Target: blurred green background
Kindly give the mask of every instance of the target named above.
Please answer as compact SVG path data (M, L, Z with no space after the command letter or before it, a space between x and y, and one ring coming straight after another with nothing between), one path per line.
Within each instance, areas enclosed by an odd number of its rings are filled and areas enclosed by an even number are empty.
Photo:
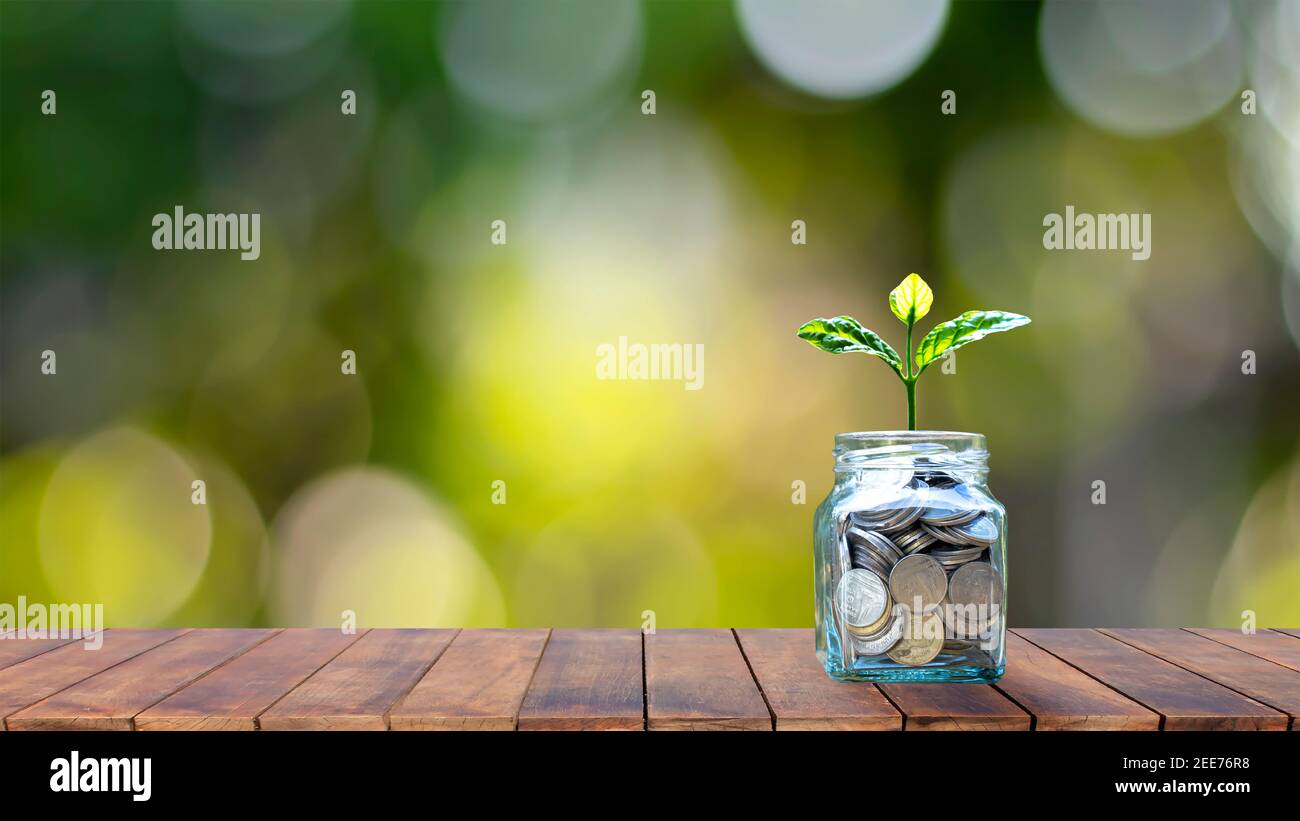
M932 370L919 386L921 428L983 431L991 444L991 486L1010 511L1010 618L1013 626L1235 624L1251 609L1263 626L1300 624L1300 3L1129 4L750 2L2 2L0 19L0 600L103 602L109 625L333 625L350 609L361 625L638 626L651 610L658 626L802 626L812 623L811 512L830 487L834 433L904 425L903 390L878 361L819 354L792 334L809 317L850 313L901 346L885 295L907 272L921 272L935 288L934 322L975 307L1028 313L1034 325L959 353L955 375ZM261 255L153 250L151 218L181 205L189 212L260 212ZM1122 251L1044 251L1042 219L1065 210L1151 213L1152 255L1144 262ZM596 349L618 341L704 344L704 383L597 380ZM341 351L356 352L357 375L340 373ZM206 481L207 505L190 504L194 479ZM507 245L490 242L492 221L506 221ZM43 90L57 92L57 114L41 114ZM807 245L791 243L792 221L806 221ZM340 112L343 89L356 91L356 115ZM44 350L57 352L57 374L41 374ZM956 92L956 114L940 113L944 90ZM655 91L655 114L641 113L645 89Z

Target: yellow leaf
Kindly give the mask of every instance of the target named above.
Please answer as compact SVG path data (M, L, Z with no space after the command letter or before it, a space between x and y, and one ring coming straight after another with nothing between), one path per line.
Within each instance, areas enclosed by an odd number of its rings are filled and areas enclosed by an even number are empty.
M929 311L933 302L933 293L927 283L916 273L911 273L889 294L889 303L892 311L899 320L907 324L912 324L924 317Z

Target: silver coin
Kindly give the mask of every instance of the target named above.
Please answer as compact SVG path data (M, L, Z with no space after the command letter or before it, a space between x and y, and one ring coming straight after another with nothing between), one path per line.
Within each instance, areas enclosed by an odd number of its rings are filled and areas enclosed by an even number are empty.
M878 621L888 606L888 598L886 585L880 576L868 570L862 569L850 569L844 573L837 588L837 599L839 603L841 617L848 626L861 628L872 625Z
M867 510L860 510L854 511L849 514L849 519L851 524L869 528L875 528L881 522L891 517L895 511L890 507L879 507Z
M988 546L997 541L999 535L997 525L988 516L981 516L967 524L949 528L949 531L964 540L967 544Z
M867 656L884 654L901 639L905 625L906 619L899 614L895 614L889 622L887 628L875 637L866 638L854 636L852 640L853 648L858 655Z
M927 534L922 530L918 528L913 528L898 534L892 537L895 545L902 551L906 552L911 548L912 544L920 539Z
M857 527L850 527L847 533L847 537L855 550L860 548L868 552L878 560L879 565L883 567L886 575L895 563L902 558L903 554L888 537L875 531L867 530Z
M904 554L908 554L917 552L933 545L936 541L935 537L921 527L916 527L895 538L895 543Z
M935 608L943 601L948 589L948 579L940 563L929 556L922 554L912 554L899 561L893 568L889 577L889 590L894 601L916 612L919 600L919 612L927 612Z
M952 629L955 638L971 638L985 631L1002 615L1003 581L999 572L989 562L969 562L958 568L949 579L945 624Z
M866 536L866 546L878 555L887 560L891 565L901 559L903 555L901 551L890 538L882 533L867 531Z
M926 492L927 510L923 518L927 522L938 525L947 525L971 520L980 514L985 500L965 483L947 486L931 487Z
M970 523L981 515L981 511L977 510L943 511L942 509L928 508L921 518L921 522L939 527L951 527Z
M895 515L879 524L879 529L888 533L902 531L916 523L926 508L923 504L918 504L896 510Z
M932 549L928 555L940 562L945 563L960 564L979 558L987 548L979 546L961 549Z
M964 537L959 535L947 527L937 526L925 523L921 523L920 527L936 541L946 544L965 546L967 543Z
M864 546L855 546L852 550L852 568L869 570L886 579L891 569L883 560Z

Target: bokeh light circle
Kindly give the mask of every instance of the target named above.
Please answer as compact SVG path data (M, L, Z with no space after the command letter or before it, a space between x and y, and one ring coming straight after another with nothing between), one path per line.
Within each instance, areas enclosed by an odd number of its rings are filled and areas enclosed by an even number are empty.
M531 626L639 626L645 611L654 611L657 626L685 626L711 623L716 617L718 591L717 574L711 559L689 528L677 519L628 505L617 512L591 505L575 509L542 528L517 566L513 581L516 623Z
M452 86L469 101L496 115L510 119L536 121L567 119L630 82L640 62L642 43L642 12L636 0L552 0L546 3L520 3L509 0L482 0L446 6L438 32L439 49Z
M1213 587L1210 603L1212 619L1218 623L1238 623L1245 611L1252 611L1259 620L1259 626L1291 626L1300 618L1300 599L1296 595L1296 581L1300 576L1300 493L1300 461L1295 461L1286 469L1281 471L1256 491L1242 519L1231 548L1221 565Z
M312 482L298 491L278 514L273 531L277 566L271 606L276 624L337 627L345 611L354 611L359 625L374 627L496 626L504 624L504 603L493 574L455 525L451 515L403 477L379 468L347 468Z
M191 595L168 620L168 624L178 626L208 625L235 626L252 624L261 608L270 576L270 541L260 510L239 478L225 465L210 457L186 453L188 462L196 467L205 484L206 504L212 526L211 545L207 564Z
M178 5L179 19L196 38L215 48L235 54L262 56L284 54L304 47L341 23L349 13L351 0L313 0L309 2L287 2L283 0L260 0L256 2L208 2L204 0L183 0Z
M1057 95L1078 115L1101 129L1131 136L1155 136L1181 131L1207 118L1234 96L1242 83L1243 57L1239 33L1227 6L1215 0L1158 0L1146 3L1101 3L1091 0L1043 4L1039 29L1039 44L1046 75Z
M208 561L212 528L207 507L191 503L192 483L200 474L167 444L143 431L123 426L100 432L80 442L67 453L50 479L41 508L39 530L41 566L54 594L63 602L102 604L108 625L147 627L161 622L192 593Z
M344 56L350 34L346 24L351 0L315 0L311 2L208 2L189 0L180 6L176 31L177 51L184 70L206 93L222 99L255 104L278 101L301 92L319 80Z
M807 0L795 4L784 0L738 0L736 10L742 33L761 62L783 81L807 93L834 99L855 99L888 89L912 73L931 52L943 30L948 14L948 0L914 0L905 3L883 2L845 2L841 0Z

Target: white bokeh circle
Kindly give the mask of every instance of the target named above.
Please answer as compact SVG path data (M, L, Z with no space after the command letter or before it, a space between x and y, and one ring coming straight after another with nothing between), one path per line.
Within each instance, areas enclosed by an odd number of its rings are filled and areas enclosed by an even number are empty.
M761 63L784 81L802 91L825 98L856 99L888 89L910 75L930 53L942 33L948 14L948 0L912 0L908 2L847 2L843 0L805 0L796 4L783 0L737 0L736 9L741 31Z
M207 506L192 503L192 483L200 473L167 444L138 428L122 427L101 431L80 441L66 454L50 478L41 506L39 533L41 567L53 591L61 602L103 604L106 623L111 626L148 627L162 623L195 589L208 562L213 528Z
M369 467L338 470L299 489L277 516L274 528L276 564L272 609L278 624L336 627L345 611L355 612L358 625L374 627L497 626L505 620L503 599L493 574L455 524L451 515L407 480L390 471Z
M636 0L552 0L546 3L520 3L507 0L482 0L448 5L439 23L438 45L451 84L457 93L488 112L508 119L530 121L566 120L593 106L631 80L641 61L643 34L642 10Z
M1039 46L1046 75L1055 92L1072 111L1098 128L1128 136L1158 136L1180 131L1203 121L1237 94L1243 75L1243 50L1239 31L1226 6L1214 0L1156 0L1148 4L1125 3L1105 4L1090 0L1044 4L1039 24Z

